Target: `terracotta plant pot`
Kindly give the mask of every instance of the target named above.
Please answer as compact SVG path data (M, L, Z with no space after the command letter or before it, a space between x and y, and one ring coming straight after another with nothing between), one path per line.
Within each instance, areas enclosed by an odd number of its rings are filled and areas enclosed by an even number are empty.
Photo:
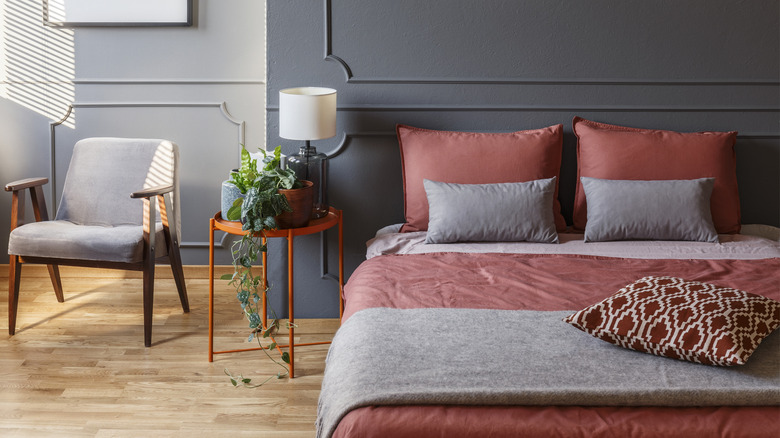
M297 189L291 189L287 190L281 189L278 191L285 196L293 210L292 212L285 212L275 218L279 228L297 228L307 226L312 213L314 192L313 183L310 181L302 181L304 187Z

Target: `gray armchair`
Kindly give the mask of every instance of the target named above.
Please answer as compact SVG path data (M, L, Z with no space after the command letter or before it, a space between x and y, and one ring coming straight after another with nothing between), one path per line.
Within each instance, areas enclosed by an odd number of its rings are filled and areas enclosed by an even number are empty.
M49 181L45 178L20 180L6 185L4 190L12 192L12 213L8 252L10 256L9 291L9 335L15 334L21 269L23 263L47 264L58 302L64 301L58 265L66 265L143 271L144 344L151 347L152 317L155 263L159 260L170 262L183 311L190 312L179 249L178 146L170 141L150 139L90 138L79 141L75 146L63 189L62 198L54 220L49 220L41 186ZM36 222L18 225L24 216L24 189L29 190ZM153 232L150 223L155 225Z

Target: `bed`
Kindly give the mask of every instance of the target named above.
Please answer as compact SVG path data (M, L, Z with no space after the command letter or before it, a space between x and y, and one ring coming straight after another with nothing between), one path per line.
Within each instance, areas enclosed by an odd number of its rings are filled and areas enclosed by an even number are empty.
M330 437L611 436L775 436L780 427L780 335L774 330L780 322L780 245L775 227L739 227L738 199L735 204L728 165L724 175L647 175L647 169L621 165L605 170L602 162L589 168L589 141L603 134L656 136L651 143L669 145L680 139L690 148L692 138L677 138L675 133L622 128L574 119L578 143L579 177L572 230L559 221L558 185L560 126L531 132L534 154L549 145L546 152L529 161L527 155L507 161L533 173L513 177L516 182L482 181L452 173L453 165L464 161L452 148L485 140L484 147L493 147L502 140L482 134L447 133L398 127L404 167L406 223L381 230L368 244L367 260L357 268L344 289L344 319L329 351L318 411L318 436ZM668 344L650 355L642 337L626 340L578 325L599 312L613 312L620 300L639 298L630 318L649 316L641 329L650 339L668 318L670 330L698 331L690 358ZM706 337L715 320L683 320L679 298L690 299L718 316L738 313L742 302L729 301L734 297L749 299L749 331L751 351L725 354L720 341ZM716 167L733 159L734 133L723 133L717 140L725 145ZM438 157L426 169L414 169L422 160L416 142ZM664 309L650 311L645 299L658 289ZM458 163L449 163L430 145L441 144ZM623 306L613 325L622 327L630 314ZM684 173L702 167L700 156L696 165L679 166ZM617 154L599 151L600 160ZM711 148L712 134L702 140ZM520 208L521 217L507 218ZM591 143L604 148L603 138ZM659 172L671 172L662 162Z

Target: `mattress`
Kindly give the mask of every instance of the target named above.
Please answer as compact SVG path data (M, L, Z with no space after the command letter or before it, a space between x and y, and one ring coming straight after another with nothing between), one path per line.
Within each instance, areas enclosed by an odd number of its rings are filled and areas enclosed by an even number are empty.
M612 294L627 284L648 275L673 276L735 288L780 300L780 243L760 237L741 235L722 235L720 244L680 242L624 242L584 243L580 234L562 234L560 245L517 243L492 243L436 245L424 244L424 233L390 233L380 234L369 243L366 261L354 272L345 288L345 320L365 309L380 308L412 309L425 308L497 309L543 311L577 311ZM780 427L780 408L773 406L561 406L472 406L438 405L365 406L354 409L345 414L332 434L336 437L409 436L592 436L772 436Z

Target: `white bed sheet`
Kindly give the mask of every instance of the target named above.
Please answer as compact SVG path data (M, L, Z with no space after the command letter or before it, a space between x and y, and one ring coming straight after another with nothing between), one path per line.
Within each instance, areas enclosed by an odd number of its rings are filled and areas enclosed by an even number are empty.
M425 244L426 232L397 233L399 225L392 225L378 231L376 237L367 242L367 259L386 254L418 254L438 252L480 253L568 254L650 259L760 259L780 257L780 241L749 234L719 235L720 243L667 241L644 241L584 242L583 234L567 233L559 233L560 244L517 242ZM779 229L762 225L758 234L770 237ZM747 226L743 232L757 230L754 226Z

